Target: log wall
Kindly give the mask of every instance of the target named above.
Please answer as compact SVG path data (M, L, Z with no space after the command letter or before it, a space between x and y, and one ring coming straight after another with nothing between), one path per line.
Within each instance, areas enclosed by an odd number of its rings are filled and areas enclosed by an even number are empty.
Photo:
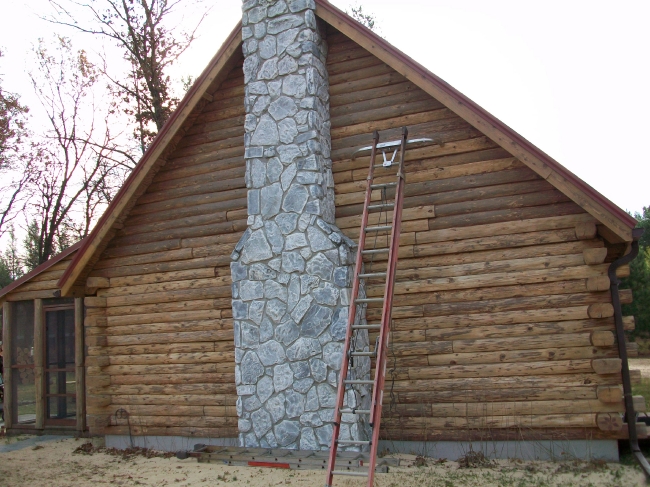
M85 287L96 290L96 296L86 297L85 327L87 351L87 406L89 431L96 434L174 435L204 437L237 437L236 393L234 375L235 363L231 306L230 254L246 227L246 190L244 180L244 87L241 63L235 66L224 82L208 96L209 100L147 189L131 210L123 225L94 266Z
M410 138L431 137L436 144L407 150L405 199L384 403L383 438L398 440L510 439L533 438L619 438L626 431L599 428L599 418L625 410L619 393L614 399L603 391L621 391L620 363L616 346L604 240L597 236L595 219L517 159L422 90L342 34L330 28L328 66L330 76L333 172L336 185L337 225L357 242L368 168L368 157L351 158L355 149L372 143L372 132L379 129L382 141L399 139L401 126L408 126ZM366 260L366 272L384 271L386 256ZM383 280L368 281L368 297L383 296ZM376 183L395 181L395 169L378 170ZM388 236L367 239L367 248L387 247ZM371 305L367 312L368 322L378 322L381 309ZM379 224L379 214L372 214L371 224ZM377 190L372 201L381 201ZM628 291L622 299L632 300Z

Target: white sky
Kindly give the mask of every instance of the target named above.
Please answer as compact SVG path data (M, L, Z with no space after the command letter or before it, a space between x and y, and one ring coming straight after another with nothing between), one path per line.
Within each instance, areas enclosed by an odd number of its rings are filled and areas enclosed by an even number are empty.
M382 34L389 41L493 114L626 210L637 211L650 204L650 158L647 148L650 106L649 28L650 2L637 0L611 2L578 0L361 0L364 9L375 14ZM92 51L101 49L94 39L39 20L38 15L50 12L47 0L3 1L0 43L6 54L0 66L4 88L21 93L25 103L35 107L25 70L30 46L40 37L46 37L55 31L73 37L76 46ZM240 0L214 0L212 10L199 32L200 37L175 69L174 76L200 73L240 17ZM356 2L348 0L332 0L333 4L343 9Z

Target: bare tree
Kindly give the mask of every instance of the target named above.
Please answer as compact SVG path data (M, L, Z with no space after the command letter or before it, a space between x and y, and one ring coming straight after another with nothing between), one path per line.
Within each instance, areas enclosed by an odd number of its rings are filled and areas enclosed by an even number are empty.
M356 4L355 6L351 6L349 11L346 10L346 13L363 25L379 34L380 30L378 26L376 26L376 16L372 13L367 13L363 11L363 6L360 4Z
M110 112L100 119L101 108L93 101L98 75L96 67L89 61L84 51L74 51L68 39L57 37L52 50L42 41L34 51L38 68L37 74L30 74L35 91L50 123L40 144L41 152L38 167L38 177L33 186L35 195L30 203L33 218L28 227L26 265L30 268L48 260L51 256L89 233L99 208L108 203L121 183L131 159L119 149L119 134L112 134L109 125Z
M202 4L204 0L92 0L88 1L68 0L50 0L56 11L55 15L46 19L55 23L72 27L82 32L102 36L114 41L121 50L130 67L124 76L119 76L105 68L105 73L110 79L116 93L124 103L124 112L130 116L135 123L134 136L143 152L176 107L179 100L172 94L170 77L167 73L168 69L191 44L195 38L196 31L207 14L207 10L203 9L200 18L192 30L184 32L178 28L177 19L181 9L187 12ZM84 14L89 15L87 22L82 18Z
M30 145L27 140L29 135L26 127L28 108L20 103L19 95L3 90L0 85L0 177L2 181L0 188L0 237L4 234L12 222L24 207L27 196L24 189L32 179L33 174L32 167L33 154ZM0 58L4 55L0 50Z

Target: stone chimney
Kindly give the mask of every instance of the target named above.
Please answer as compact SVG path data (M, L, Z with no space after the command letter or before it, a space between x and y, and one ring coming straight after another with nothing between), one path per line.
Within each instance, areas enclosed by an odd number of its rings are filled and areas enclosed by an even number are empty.
M248 189L248 228L232 254L233 308L240 444L249 447L281 447L297 449L329 449L338 379L349 309L348 304L355 244L334 225L334 184L331 170L330 147L329 86L326 65L327 47L323 29L315 15L314 0L245 0L243 4L243 39L246 113L245 130L246 181ZM365 426L352 415L345 415L341 438L359 438ZM358 407L367 397L349 392L345 399L348 405ZM369 360L357 363L356 378L368 378Z

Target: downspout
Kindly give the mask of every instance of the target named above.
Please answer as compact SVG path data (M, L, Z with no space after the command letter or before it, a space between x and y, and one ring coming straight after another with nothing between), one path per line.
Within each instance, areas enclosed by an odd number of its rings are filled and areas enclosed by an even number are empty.
M634 410L629 367L624 331L622 311L619 290L620 280L616 277L616 272L619 267L632 261L639 253L639 240L645 229L634 229L632 233L633 239L630 252L612 263L608 270L608 274L610 281L610 287L612 302L614 309L614 313L619 355L622 362L622 377L626 418L628 427L630 448L636 459L639 464L648 478L650 478L650 465L641 452L638 442L638 437L636 427L636 415Z

